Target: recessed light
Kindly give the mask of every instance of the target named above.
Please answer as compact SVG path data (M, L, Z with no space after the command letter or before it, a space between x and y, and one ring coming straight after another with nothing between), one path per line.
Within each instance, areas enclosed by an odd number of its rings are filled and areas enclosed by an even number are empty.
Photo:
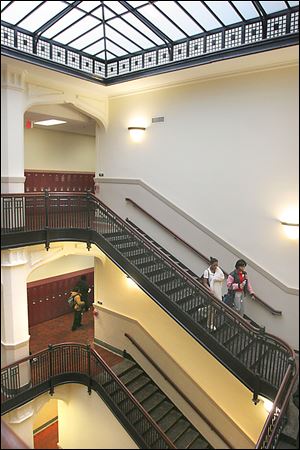
M36 125L50 126L62 124L67 122L65 121L63 121L54 119L50 119L48 120L47 120L35 122L33 123Z

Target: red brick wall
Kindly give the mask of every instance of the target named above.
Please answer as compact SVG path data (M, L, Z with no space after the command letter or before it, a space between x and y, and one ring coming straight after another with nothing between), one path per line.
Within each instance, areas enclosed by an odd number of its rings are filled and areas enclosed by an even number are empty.
M27 286L28 311L29 317L29 327L45 321L50 320L67 313L72 312L67 300L70 290L75 286L81 275L85 274L87 277L87 281L91 289L89 296L90 304L94 299L94 269L92 268L78 271L54 277L44 279L28 283Z

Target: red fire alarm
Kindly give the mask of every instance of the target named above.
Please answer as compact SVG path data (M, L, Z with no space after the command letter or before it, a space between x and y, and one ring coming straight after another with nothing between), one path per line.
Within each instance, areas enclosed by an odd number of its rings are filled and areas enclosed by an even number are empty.
M26 126L25 124L26 128L27 129L29 129L33 128L33 124L30 120L26 120Z

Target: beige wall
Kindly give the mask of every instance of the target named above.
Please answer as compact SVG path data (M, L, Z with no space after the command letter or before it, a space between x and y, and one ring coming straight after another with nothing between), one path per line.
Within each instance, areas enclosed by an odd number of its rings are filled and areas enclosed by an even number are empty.
M58 400L59 447L65 449L133 449L138 448L134 442L106 405L93 390L90 396L85 386L73 384L69 386L68 394L65 400Z
M83 135L46 130L42 130L37 128L31 129L24 129L25 135L25 139L24 143L25 149L25 169L39 170L95 172L95 137Z
M101 158L103 165L96 170L108 177L137 178L141 179L187 213L288 286L298 288L298 243L285 238L278 223L287 207L298 205L298 72L296 66L224 78L129 96L110 99L110 120ZM138 144L130 142L127 126L135 124L144 124L147 128L144 141ZM151 117L165 116L165 123L151 124Z
M125 348L131 353L132 349L124 335L126 331L141 344L156 363L165 370L170 377L195 403L207 418L208 417L236 448L247 448L257 440L266 418L266 413L262 405L254 406L252 400L252 393L218 362L143 292L135 285L129 284L128 277L108 259L102 264L97 262L95 266L95 297L103 302L103 308L110 310L117 314L102 314L102 310L95 320L95 338L121 350ZM127 321L123 317L136 320L145 331L144 335ZM146 334L151 336L159 346L149 343ZM168 360L172 359L172 365Z
M40 266L29 274L27 281L28 282L36 281L42 279L60 275L94 267L94 256L67 255L57 259L56 260Z
M33 431L37 430L39 428L58 416L58 412L57 399L49 399L49 400L38 412L35 416L34 418L33 427Z

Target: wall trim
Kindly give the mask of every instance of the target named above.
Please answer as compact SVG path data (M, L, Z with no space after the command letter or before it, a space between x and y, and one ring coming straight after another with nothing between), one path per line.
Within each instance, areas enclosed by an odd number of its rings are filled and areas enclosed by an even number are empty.
M111 345L99 339L94 337L94 344L95 344L106 349L111 351L116 354L123 357L124 358L123 350L119 349L118 348Z
M30 338L30 335L28 335L28 337L20 341L18 341L14 343L8 343L1 340L1 345L7 349L16 349L21 347L28 342L29 342Z
M65 171L59 170L50 170L36 169L24 168L24 172L28 172L47 173L59 173L66 174L64 173L73 174L84 174L95 175L95 171L69 171L63 170Z
M173 203L157 191L142 180L140 179L129 178L95 177L95 183L104 184L131 184L140 186L148 191L195 226L210 237L216 241L232 253L238 258L246 259L249 265L281 289L289 294L295 295L299 296L299 289L292 287L286 285L253 261L253 260L236 249L224 240L196 220L183 210L178 207Z
M35 435L40 432L44 430L44 429L58 421L58 416L57 416L55 417L54 417L48 421L44 423L44 424L33 430L33 435Z
M94 272L94 267L91 268L83 269L76 271L71 272L47 278L45 278L27 283L27 288L31 288L36 287L42 285L46 283L50 283L62 280L62 279L71 278L75 276L78 276L89 273Z
M26 178L25 176L1 176L1 183L24 183Z

